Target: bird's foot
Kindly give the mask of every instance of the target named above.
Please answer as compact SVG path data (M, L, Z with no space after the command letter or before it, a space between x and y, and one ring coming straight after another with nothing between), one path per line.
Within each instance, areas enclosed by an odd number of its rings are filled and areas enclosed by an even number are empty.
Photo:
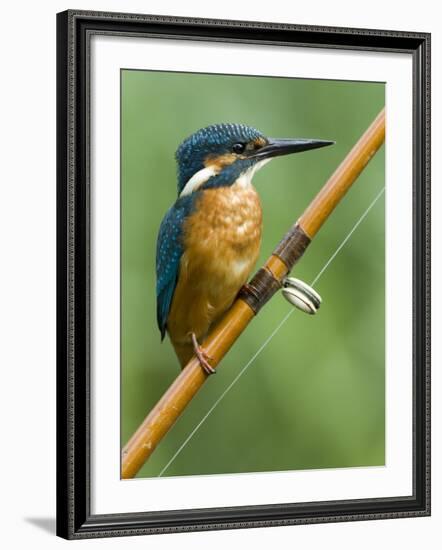
M192 342L195 354L199 361L203 369L208 375L215 374L216 370L210 365L209 361L214 359L208 355L204 349L198 342L195 333L191 333Z

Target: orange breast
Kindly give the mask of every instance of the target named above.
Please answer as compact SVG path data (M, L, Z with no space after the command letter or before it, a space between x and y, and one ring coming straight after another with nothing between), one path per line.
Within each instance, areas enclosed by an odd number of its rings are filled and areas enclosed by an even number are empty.
M262 213L258 195L252 186L238 183L228 187L204 191L196 206L195 211L187 220L184 229L184 253L181 260L178 283L174 295L168 320L168 331L174 345L189 342L189 332L194 332L199 340L204 338L211 326L231 305L241 287L247 280L259 255L262 226Z

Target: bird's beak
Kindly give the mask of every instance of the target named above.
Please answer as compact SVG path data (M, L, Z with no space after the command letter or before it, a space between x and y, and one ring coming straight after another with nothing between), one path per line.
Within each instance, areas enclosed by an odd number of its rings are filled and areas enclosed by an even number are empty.
M268 143L256 151L251 157L261 160L275 157L319 148L331 145L335 143L334 141L308 139L272 138L268 138Z

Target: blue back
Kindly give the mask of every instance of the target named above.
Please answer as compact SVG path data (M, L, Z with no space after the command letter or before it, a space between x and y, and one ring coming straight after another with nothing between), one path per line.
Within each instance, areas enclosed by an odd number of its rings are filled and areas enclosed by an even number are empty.
M177 199L174 205L168 210L161 223L157 240L156 261L156 271L157 281L156 285L157 303L157 322L163 340L166 330L166 325L174 292L178 278L180 261L183 253L183 225L186 218L192 212L198 192L191 195L182 197Z

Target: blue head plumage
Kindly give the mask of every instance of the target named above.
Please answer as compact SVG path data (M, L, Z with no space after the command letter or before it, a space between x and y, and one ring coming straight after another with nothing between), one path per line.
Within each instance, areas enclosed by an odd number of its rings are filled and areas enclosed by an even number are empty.
M206 159L211 156L216 157L235 151L235 146L239 144L246 144L258 140L267 141L261 132L254 128L243 124L227 123L221 124L215 124L199 130L187 138L181 143L176 152L176 159L178 166L178 194L180 194L189 179L200 170L204 168Z

